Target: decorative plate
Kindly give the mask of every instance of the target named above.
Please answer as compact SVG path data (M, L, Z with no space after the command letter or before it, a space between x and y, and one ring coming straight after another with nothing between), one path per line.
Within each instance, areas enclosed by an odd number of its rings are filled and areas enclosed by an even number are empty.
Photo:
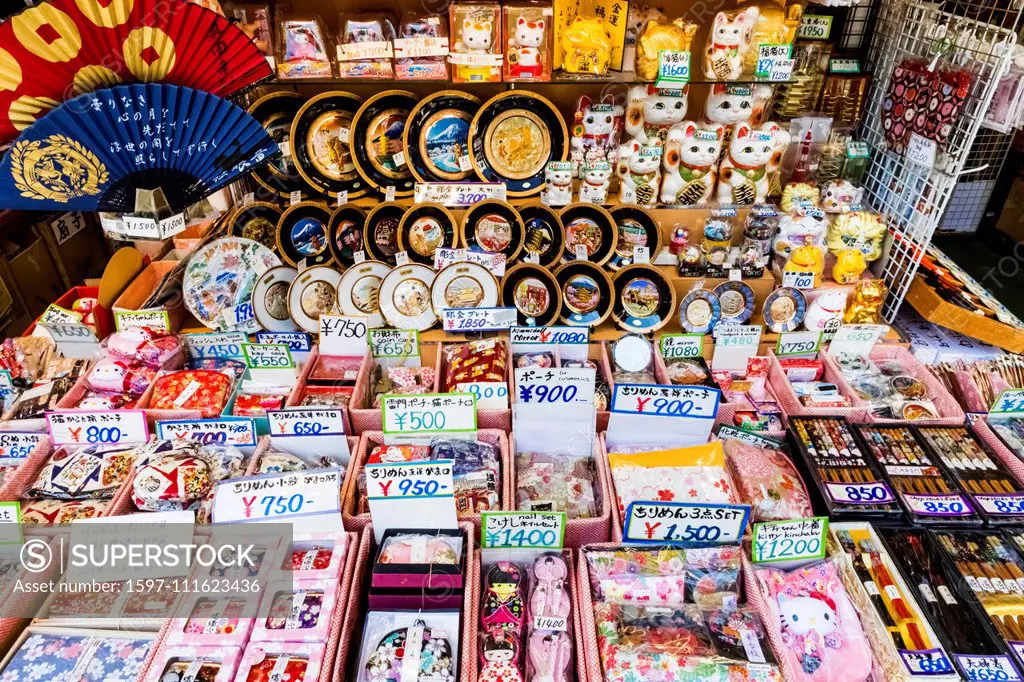
M745 324L752 316L756 301L754 293L750 287L741 281L727 281L718 285L714 290L715 295L719 298L721 313L721 319L722 323Z
M254 202L237 208L230 216L227 231L230 235L249 239L260 243L275 252L280 253L277 249L277 226L282 214L281 208L275 204L263 202Z
M329 264L333 257L328 246L331 212L324 204L317 202L302 202L289 206L278 221L276 238L278 251L286 263L295 266L304 261L307 266Z
M183 282L183 293L187 309L204 325L216 331L246 327L244 323L248 317L242 307L249 308L253 289L260 276L270 268L281 265L281 261L270 249L255 241L237 237L222 237L211 242L196 252L190 259L185 271Z
M360 107L361 99L350 93L333 91L319 94L305 103L296 114L291 128L292 158L298 172L308 185L320 193L335 197L341 192L346 192L349 200L366 194L369 188L358 173L350 151L349 141L352 136L353 117Z
M614 280L614 300L612 308L612 316L621 329L639 332L650 332L658 330L668 322L675 310L677 300L673 285L657 267L644 264L634 264L621 268Z
M363 236L364 249L368 258L381 261L395 266L395 254L400 250L398 238L401 221L406 211L406 207L394 202L380 203L372 209L367 216Z
M414 188L414 180L403 149L403 134L407 120L418 99L412 92L397 90L387 90L371 97L357 111L353 120L350 150L358 172L368 185L383 194L388 186L395 186L395 197L411 196Z
M436 274L431 289L431 301L435 312L440 318L444 309L473 308L482 307L486 308L497 307L499 299L499 287L496 279L489 269L478 263L466 262L457 262L446 267Z
M778 333L792 331L798 328L804 320L807 306L806 299L801 291L795 288L787 287L782 287L771 292L764 301L762 312L766 326L772 331Z
M545 267L549 267L559 262L565 246L565 234L561 220L557 212L549 206L542 204L523 206L519 210L525 229L524 250L520 255L523 259L536 258L536 262Z
M440 204L432 203L419 203L407 210L400 221L397 237L399 251L405 251L411 261L433 267L435 250L439 248L453 248L456 243L456 220L449 210Z
M508 305L512 305L518 310L518 323L523 326L545 326L556 322L561 312L562 304L562 296L558 281L546 267L531 263L520 263L507 270L501 284L501 299Z
M288 294L288 306L292 319L302 330L312 333L318 333L320 316L326 314L336 314L338 310L337 301L338 285L341 279L341 274L333 268L325 265L317 265L300 272L291 284Z
M505 254L507 263L512 262L520 253L524 245L525 231L522 218L517 210L506 202L495 199L489 199L474 204L465 211L460 229L461 244L470 250Z
M436 324L437 316L431 304L431 289L435 276L434 271L429 267L419 264L411 264L393 269L381 282L379 298L380 311L389 325L399 329L411 329L423 331Z
M249 107L248 113L256 119L279 145L285 155L264 166L261 166L253 171L253 178L265 189L282 198L288 198L293 191L310 192L310 188L299 173L293 161L291 150L291 131L296 115L306 98L298 93L289 91L279 91L270 93L262 97Z
M721 308L719 298L712 292L701 287L690 291L683 299L679 308L680 326L688 332L705 334L710 332L719 321L721 314Z
M352 267L355 263L355 253L364 250L364 231L367 218L366 212L362 208L350 203L337 207L331 217L328 227L329 241L329 248L336 263L345 268Z
M612 256L616 241L616 232L615 221L610 212L599 205L583 202L577 202L564 207L559 214L565 233L565 247L562 257L563 262L575 261L577 247L583 246L586 250L588 260L600 266L605 264Z
M659 254L662 244L661 230L658 221L651 212L641 206L626 205L615 207L609 211L616 226L615 246L608 266L614 270L633 264L635 247L648 247L649 261L653 262Z
M258 281L253 290L252 304L255 317L257 322L262 329L274 332L284 332L295 331L297 327L290 315L288 306L289 290L291 284L297 276L297 271L291 267L283 265L269 269Z
M417 182L454 182L463 181L473 175L468 148L468 136L470 124L479 107L480 100L473 95L455 90L442 90L428 96L417 104L410 113L403 135L403 146L409 169Z
M505 182L510 197L522 197L536 195L543 188L546 166L551 161L565 161L568 157L568 136L565 124L558 110L551 102L537 94L520 89L501 93L487 101L474 116L469 131L471 163L478 177L485 182Z
M337 292L338 307L343 315L366 315L368 328L384 327L384 321L379 308L379 290L381 282L391 269L387 264L379 261L365 261L351 267L345 271L339 282Z
M595 263L588 261L573 261L564 264L554 273L560 289L562 302L560 318L569 325L580 326L597 326L611 314L613 289L607 274Z

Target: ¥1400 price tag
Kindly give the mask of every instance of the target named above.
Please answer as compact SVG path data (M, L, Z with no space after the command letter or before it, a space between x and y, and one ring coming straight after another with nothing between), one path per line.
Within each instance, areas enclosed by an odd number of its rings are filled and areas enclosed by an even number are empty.
M252 447L256 445L256 433L254 419L245 417L224 417L217 419L161 421L156 422L158 438L162 440L192 440L204 445L232 445L238 447Z
M752 559L754 563L764 563L784 561L798 561L822 558L825 554L828 522L827 516L802 519L754 524L753 528Z
M780 357L804 355L815 355L819 350L823 337L823 333L819 331L800 331L796 332L784 332L779 335L775 350L775 354Z
M70 411L48 412L46 416L52 441L56 445L113 445L131 443L144 443L148 441L149 432L144 412L140 410L119 410L117 411Z
M440 433L469 433L477 430L475 396L469 393L450 393L446 394L402 395L393 394L382 396L382 411L383 433L390 435L410 435Z
M482 548L561 550L563 546L566 517L565 512L529 512L525 511L507 512L485 512L481 513Z
M703 353L704 335L693 333L679 334L663 335L660 339L659 345L662 356L665 360L684 358L695 358L702 357Z
M344 435L343 410L334 408L307 408L303 407L280 410L268 410L267 414L271 434L274 438L289 437Z
M492 308L469 308L447 309L441 310L444 331L465 332L497 331L510 329L517 323L518 313L514 307L496 307Z
M742 538L749 518L750 506L742 505L642 501L631 503L627 510L623 536L623 542L642 544L669 544L687 547L705 547L720 544L738 543Z

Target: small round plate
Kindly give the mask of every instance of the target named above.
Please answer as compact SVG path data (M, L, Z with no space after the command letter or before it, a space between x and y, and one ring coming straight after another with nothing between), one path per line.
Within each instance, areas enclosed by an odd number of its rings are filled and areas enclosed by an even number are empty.
M658 330L668 322L676 308L676 295L672 284L656 267L644 264L634 264L621 268L614 280L614 302L612 308L612 315L619 327L628 331L643 332L650 332Z
M612 284L607 275L598 265L589 261L575 261L563 264L555 273L561 294L562 302L560 318L567 324L575 326L597 326L611 314L613 290Z
M460 228L460 237L462 245L468 249L490 253L501 253L505 255L507 263L511 263L520 253L524 245L525 231L522 219L518 211L508 203L495 199L489 199L474 204L465 212Z
M263 202L254 202L240 207L233 212L229 220L227 232L231 235L253 240L280 254L277 245L277 226L282 214L281 208L275 204Z
M434 311L440 319L445 309L473 308L481 307L486 308L498 307L499 291L498 283L493 274L481 264L469 262L456 262L442 269L435 277L431 289L431 299Z
M562 303L561 289L558 282L549 270L544 266L531 263L521 263L507 269L501 284L501 299L508 305L512 305L518 310L518 323L523 326L545 326L556 322L561 313Z
M565 244L565 234L561 220L557 212L549 206L542 204L534 204L519 208L525 229L524 249L520 256L523 260L535 255L539 264L546 267L552 266L558 263L562 255Z
M384 326L384 321L379 308L379 290L381 282L392 269L386 264L379 261L365 261L348 268L340 279L337 290L338 307L342 314L349 315L366 316L368 328L378 328Z
M688 332L705 334L710 332L719 321L721 314L721 308L719 299L714 293L706 289L700 288L691 290L683 299L679 306L680 326Z
M319 265L308 268L297 275L291 284L288 293L288 307L292 319L300 329L312 333L318 333L320 316L338 313L337 299L338 285L341 279L341 273L331 267L324 265Z
M462 182L474 174L469 162L468 139L469 128L473 117L479 108L480 100L473 95L455 90L443 90L425 97L411 110L403 135L403 145L409 169L417 182Z
M645 337L637 334L626 334L613 343L610 349L610 355L615 371L634 374L647 373L652 373L655 359L653 344Z
M512 197L534 196L543 189L546 166L551 161L567 160L568 149L568 133L561 114L550 101L534 93L522 90L513 90L496 95L485 103L474 116L469 132L471 162L478 177L485 182L502 182L506 184L508 195Z
M330 219L328 232L329 236L329 247L336 263L345 268L352 267L355 263L355 253L364 249L364 231L367 218L366 211L350 202L335 209Z
M399 90L387 90L374 95L361 106L354 116L350 138L350 150L358 172L368 185L383 194L388 186L395 186L395 197L411 196L414 188L414 179L410 171L403 148L403 136L406 123L410 113L417 103L417 97L411 92Z
M291 128L297 112L306 100L304 96L292 91L280 91L270 93L260 98L249 107L248 113L259 122L282 148L291 149ZM293 156L280 156L269 164L260 166L253 170L253 178L266 190L282 198L288 198L293 191L309 192L310 188L299 173L293 161Z
M317 192L334 197L340 192L346 192L348 199L354 199L368 192L368 187L357 171L348 142L352 136L353 117L360 107L361 99L351 93L336 91L320 93L306 102L296 114L291 129L292 156L296 169L304 181Z
M189 259L183 276L182 289L185 305L201 324L216 331L232 330L238 327L238 309L244 304L251 305L252 289L259 277L270 268L281 265L281 260L272 250L255 241L243 238L226 236L214 239L196 251Z
M754 293L750 287L742 282L736 281L726 281L717 286L713 291L720 301L721 322L732 324L745 324L752 316L756 301Z
M585 247L587 254L587 260L600 266L605 264L612 256L616 241L616 228L614 219L609 211L598 205L585 202L577 202L564 207L559 214L565 233L565 246L562 258L563 262L576 261L576 251L579 246Z
M608 266L613 270L628 266L634 262L634 247L648 247L649 261L653 262L657 257L662 245L661 230L658 222L652 213L643 207L630 205L619 205L609 211L616 226L615 246Z
M258 280L253 290L252 302L253 312L257 322L262 329L273 332L288 332L296 330L297 326L290 316L288 307L289 289L291 284L297 276L297 272L294 268L287 266L279 266L270 269Z
M435 252L437 248L454 248L456 241L456 220L449 210L440 204L432 203L416 204L405 212L400 222L397 235L398 251L405 251L411 261L433 267Z
M278 251L286 263L294 267L304 260L307 265L322 265L332 262L333 257L328 246L328 227L331 216L330 212L324 204L316 202L301 202L287 207L278 222L276 239Z
M796 288L782 287L771 292L766 298L763 305L762 312L766 325L771 331L778 333L792 331L799 327L805 317L807 305L806 300L802 292Z
M381 281L379 298L380 310L388 324L399 329L425 331L436 323L437 317L431 303L431 289L435 276L434 271L429 267L419 264L411 264L395 268Z
M379 204L372 209L367 216L363 236L364 249L368 258L381 261L393 266L395 265L395 254L400 250L398 241L399 227L406 211L405 207L397 203L389 202Z

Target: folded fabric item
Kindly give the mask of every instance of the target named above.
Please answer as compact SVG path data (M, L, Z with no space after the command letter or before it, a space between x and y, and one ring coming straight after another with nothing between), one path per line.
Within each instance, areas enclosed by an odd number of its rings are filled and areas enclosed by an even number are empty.
M232 414L236 416L244 416L259 417L266 416L267 410L278 410L283 408L286 396L273 394L256 393L237 394L232 410Z
M317 628L321 617L330 617L330 613L321 613L324 600L324 592L317 590L302 590L275 595L271 604L265 626L267 630L289 630L312 629Z
M197 510L203 502L211 498L217 482L240 474L244 469L245 457L241 451L232 446L202 446L192 441L162 441L170 446L151 457L147 463L138 467L133 483L133 502L138 509L144 511L164 511Z
M594 463L591 457L574 457L566 453L547 453L521 452L516 455L517 479L517 491L516 508L521 510L566 512L568 518L592 518L599 515L595 492L595 480Z
M67 524L79 519L96 518L103 515L109 507L111 500L92 500L70 501L47 499L22 501L21 521L25 524Z
M178 354L181 348L181 342L179 337L154 328L143 327L125 329L112 333L106 340L106 348L109 354L120 359L137 361L156 369L161 367Z
M198 410L204 418L212 418L220 415L223 411L231 390L232 380L228 375L218 371L208 370L181 370L157 378L149 408L154 409L187 410Z
M28 635L13 654L0 675L0 682L28 682L38 680L88 682L135 682L142 678L150 651L156 644L150 639L119 635L112 631L99 636L53 632L33 632Z
M153 381L157 374L157 370L139 361L112 357L100 359L89 373L86 380L90 389L96 392L107 393L125 393L137 397L142 395Z
M272 447L268 451L262 454L257 466L257 473L261 474L274 473L284 473L324 468L335 468L343 466L341 460L329 455L322 455L310 457L302 457L276 449Z
M725 439L724 446L730 468L738 485L740 497L744 503L750 504L754 522L769 521L813 517L813 511L806 487L791 461L782 452L757 447L734 439Z
M444 347L446 370L443 391L452 391L463 383L488 382L505 382L507 378L508 350L503 340L497 339L486 339Z
M93 446L77 449L63 447L55 451L50 457L26 492L26 496L32 498L50 498L72 500L95 498L110 498L129 477L136 463L148 455L148 446Z

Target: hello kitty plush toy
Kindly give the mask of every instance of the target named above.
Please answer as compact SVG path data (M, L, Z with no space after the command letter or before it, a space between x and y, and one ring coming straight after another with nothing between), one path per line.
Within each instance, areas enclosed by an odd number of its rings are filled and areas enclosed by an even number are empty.
M618 174L620 178L620 200L622 204L653 206L657 201L659 195L662 148L658 146L641 146L635 143L624 158L621 154L618 166Z
M592 163L586 164L583 170L583 181L580 186L579 201L605 205L612 172L612 166L604 160Z
M806 596L796 596L790 597L783 593L778 596L778 602L783 639L792 648L797 650L802 670L808 674L813 674L821 665L825 648L838 649L842 646L842 639L838 629L839 624L834 601L826 595L812 591Z
M711 197L716 181L718 161L724 136L724 126L701 128L693 121L686 121L670 129L663 158L663 177L661 191L661 202L667 204L703 206Z
M519 16L516 22L514 34L509 38L507 75L509 80L540 80L546 71L542 60L541 46L545 43L545 36L546 22L542 19L532 21L523 16Z
M626 112L625 131L629 137L620 150L620 158L624 149L634 144L641 146L664 145L671 127L686 119L688 86L678 89L658 89L653 85L631 87L629 93L629 101Z
M572 181L574 175L571 162L550 162L545 171L545 186L541 194L542 203L551 206L565 206L572 202Z
M706 78L720 80L735 81L741 77L743 69L743 58L750 49L754 28L760 16L759 10L755 7L750 7L740 12L721 11L717 14L713 23L711 37L705 52L704 69Z
M769 172L777 168L780 163L784 146L780 144L781 130L775 123L768 123L756 130L745 124L741 124L737 127L729 144L728 150L719 166L718 201L723 204L739 204L746 205L765 202L770 190Z
M599 102L594 102L587 96L581 97L577 103L571 140L571 156L575 173L582 178L583 165L605 161L615 168L618 156L618 147L622 131L623 119L622 107L615 104L612 96L608 95Z

